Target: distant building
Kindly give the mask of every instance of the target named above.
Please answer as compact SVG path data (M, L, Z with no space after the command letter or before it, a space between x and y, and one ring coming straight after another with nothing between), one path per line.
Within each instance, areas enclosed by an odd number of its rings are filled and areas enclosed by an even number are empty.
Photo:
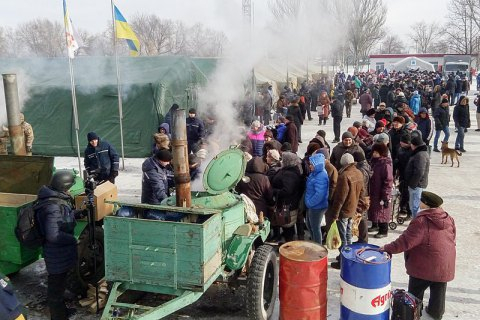
M466 55L456 54L442 54L418 53L416 54L375 54L369 56L370 62L370 70L374 71L387 69L387 71L395 70L395 64L403 60L405 60L410 63L411 69L415 69L417 61L425 61L433 65L433 66L436 71L443 71L444 63L450 59L455 58L459 61L465 61L470 65L470 56ZM412 58L409 62L407 58Z

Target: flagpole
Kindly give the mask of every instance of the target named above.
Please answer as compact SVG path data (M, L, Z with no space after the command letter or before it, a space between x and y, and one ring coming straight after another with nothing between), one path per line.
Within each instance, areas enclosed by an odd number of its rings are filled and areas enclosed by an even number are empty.
M75 130L76 138L78 163L80 176L83 178L83 174L81 164L80 146L79 141L79 128L78 113L76 97L76 93L74 76L74 72L72 60L69 55L68 61L69 61L70 78L71 82L72 103L73 107L73 111Z
M122 171L125 167L124 158L125 158L124 153L123 129L123 121L122 98L122 93L120 73L119 66L119 61L117 49L116 30L115 19L114 4L113 0L111 0L112 17L113 31L114 47L115 59L116 71L117 83L118 105L119 116L120 132L121 147L122 161Z

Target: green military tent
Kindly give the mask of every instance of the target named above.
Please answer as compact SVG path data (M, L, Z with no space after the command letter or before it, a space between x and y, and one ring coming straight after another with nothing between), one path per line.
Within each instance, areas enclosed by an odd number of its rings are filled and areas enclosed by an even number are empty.
M172 104L176 103L185 108L196 105L192 93L197 88L206 84L211 73L215 70L217 59L190 58L179 56L162 56L158 57L120 57L119 62L122 87L124 147L126 157L143 157L151 152L152 134L156 131L164 116ZM31 123L35 132L34 154L72 156L76 155L76 144L68 60L63 58L48 59L44 58L32 59L0 59L0 73L17 73L20 97L27 122ZM114 145L120 154L120 134L116 71L114 57L84 57L73 59L76 93L79 119L81 152L86 145L86 134L90 131L95 131L102 138Z

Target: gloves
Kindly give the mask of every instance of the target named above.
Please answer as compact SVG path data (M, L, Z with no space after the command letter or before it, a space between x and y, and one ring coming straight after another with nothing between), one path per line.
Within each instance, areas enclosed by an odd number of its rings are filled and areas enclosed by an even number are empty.
M108 179L111 183L115 183L115 179L118 175L118 171L111 171L111 173Z
M28 153L32 152L32 146L26 146L26 152Z
M82 209L80 210L76 210L74 214L76 219L81 219L85 218L88 214L89 213L88 209Z

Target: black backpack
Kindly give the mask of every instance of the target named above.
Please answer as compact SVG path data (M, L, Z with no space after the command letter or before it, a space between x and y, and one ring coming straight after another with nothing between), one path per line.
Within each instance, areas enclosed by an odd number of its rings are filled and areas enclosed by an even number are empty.
M30 204L20 209L17 220L17 224L15 230L15 234L19 242L24 246L30 249L36 249L42 246L45 241L45 237L41 232L36 216L36 212L34 208L37 203L37 201L32 204Z

